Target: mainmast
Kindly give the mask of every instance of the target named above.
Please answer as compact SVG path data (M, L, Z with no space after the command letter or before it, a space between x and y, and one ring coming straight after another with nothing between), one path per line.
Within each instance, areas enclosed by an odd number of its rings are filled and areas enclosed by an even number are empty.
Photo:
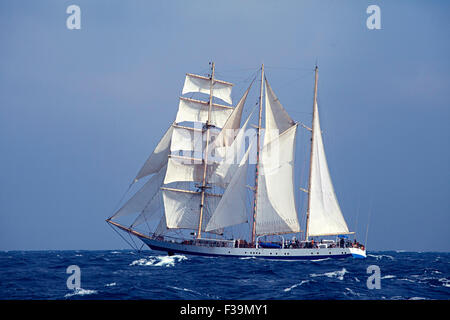
M203 176L201 190L201 198L200 211L198 228L197 235L197 239L201 239L201 232L202 226L203 216L205 205L205 194L207 186L206 176L207 174L208 152L209 144L211 114L213 99L213 87L214 83L215 65L212 61L212 69L210 85L209 107L208 112L208 117L206 123L206 140L204 161Z
M262 64L261 71L261 84L260 88L259 107L259 117L257 131L257 152L255 178L254 206L253 215L253 222L251 240L252 245L255 243L256 227L257 202L258 182L259 169L260 157L260 132L262 125L262 102L263 96L264 74L264 64Z
M312 167L313 153L315 125L316 110L317 98L318 76L318 66L316 66L315 69L315 82L314 89L313 108L312 125L311 136L311 140L310 163L309 180L308 193L308 206L306 218L306 229L305 240L308 241L309 233L309 219L310 215L311 195L311 183Z

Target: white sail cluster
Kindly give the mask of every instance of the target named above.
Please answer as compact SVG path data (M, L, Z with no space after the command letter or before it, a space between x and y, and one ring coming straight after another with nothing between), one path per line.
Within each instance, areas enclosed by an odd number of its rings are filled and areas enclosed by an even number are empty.
M197 229L199 222L201 191L192 186L201 184L205 168L205 151L206 137L209 136L209 154L218 153L215 157L210 158L206 167L206 180L211 183L219 185L227 190L230 183L241 191L245 185L247 167L239 161L244 156L242 139L244 138L240 126L243 109L250 87L235 107L184 97L180 97L178 110L175 121L166 132L135 178L136 181L151 174L155 174L114 214L112 219L135 213L140 213L132 227L148 221L159 221L158 229ZM224 81L204 77L191 74L187 74L182 94L193 92L198 92L216 97L231 104L231 90L232 84ZM220 194L205 193L205 209L203 231L218 233L223 232L223 226L218 226L211 230L205 230L213 213L227 208L226 202L231 201L230 191L225 192L225 198ZM240 157L238 161L233 163L225 163L224 157L231 154L229 150L239 150ZM240 179L235 178L235 171L239 171ZM208 135L206 124L212 127ZM241 211L245 208L245 204L241 203ZM240 136L239 143L234 140Z
M295 202L294 189L294 171L296 136L298 127L285 110L266 79L264 83L265 99L265 130L260 131L262 143L256 153L255 130L248 130L252 112L241 127L243 109L251 84L235 107L215 103L213 96L231 105L232 83L187 73L182 93L201 93L209 96L209 102L180 96L176 118L136 176L135 182L149 175L154 175L113 215L112 219L135 213L140 213L131 226L152 222L158 233L168 229L197 229L201 223L201 231L222 234L225 228L248 222L247 178L249 165L259 160L257 179L255 183L255 235L264 235L301 232ZM311 165L309 222L308 235L314 236L349 233L335 195L325 156L316 102L315 111ZM204 215L200 215L202 193L204 197ZM200 188L204 177L209 188ZM213 191L212 186L219 187L221 192Z

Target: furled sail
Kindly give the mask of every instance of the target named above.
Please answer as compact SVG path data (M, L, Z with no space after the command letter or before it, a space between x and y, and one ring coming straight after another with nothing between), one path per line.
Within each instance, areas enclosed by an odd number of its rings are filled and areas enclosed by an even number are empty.
M257 201L256 228L256 234L261 235L282 233L299 232L300 228L295 204L294 189L294 171L295 141L297 125L295 125L286 130L276 138L272 137L271 142L264 145L261 154L260 166L261 170L258 178Z
M308 230L308 236L332 235L349 233L347 225L343 216L335 194L330 175L325 154L319 120L317 102L314 105L315 110L314 129L314 136L312 150L311 168L310 193L310 206Z
M182 94L193 92L198 92L203 93L209 95L210 93L211 79L206 77L188 73L186 76ZM213 88L213 95L229 104L232 104L231 93L233 84L231 83L215 79L214 78Z
M247 197L247 188L246 184L248 164L249 154L251 147L249 147L237 170L234 174L229 184L209 221L205 231L211 231L247 222L247 209L246 211L247 203L246 204Z
M143 166L140 170L135 178L135 182L144 177L150 174L154 173L159 172L161 168L167 164L168 158L170 151L171 140L173 131L173 126L170 126L158 144L153 152L146 161Z
M264 143L267 144L273 139L277 138L279 134L283 133L286 130L294 125L295 123L291 118L279 101L266 79L265 82L265 94L266 116L265 120L266 126L264 138Z

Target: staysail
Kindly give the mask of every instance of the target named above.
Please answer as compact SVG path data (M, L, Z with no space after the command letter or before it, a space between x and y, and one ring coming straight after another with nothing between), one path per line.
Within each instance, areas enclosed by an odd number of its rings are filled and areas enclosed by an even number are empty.
M209 221L205 231L211 231L247 222L247 205L246 201L247 197L247 184L246 186L249 154L250 150L252 150L251 146L250 146L238 167L234 173L229 184Z
M255 234L260 235L284 233L292 233L299 232L300 228L297 213L295 206L294 187L294 173L295 141L297 126L287 113L272 90L266 78L265 83L266 90L265 91L266 129L264 135L264 144L262 150L259 164L260 168L256 193L257 208L255 218Z
M135 178L134 182L136 182L140 179L151 174L158 172L163 167L167 164L167 160L170 153L170 149L171 141L173 130L173 126L170 126L156 147L153 152L146 161L143 166L140 170Z
M260 164L261 169L258 177L256 227L256 235L260 235L284 233L292 233L299 232L300 228L295 204L294 189L294 169L295 141L297 126L296 124L281 134L277 138L273 138L269 143L264 145L262 150Z

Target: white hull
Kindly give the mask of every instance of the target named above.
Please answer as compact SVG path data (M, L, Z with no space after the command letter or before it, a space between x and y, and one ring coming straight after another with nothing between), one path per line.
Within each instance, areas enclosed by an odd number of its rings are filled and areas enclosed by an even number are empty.
M269 259L296 260L332 258L344 258L348 257L359 258L366 258L366 251L359 248L314 248L310 249L302 248L245 248L205 246L192 245L158 240L140 237L142 241L148 245L151 249L159 251L164 251L170 254L181 253L191 255L213 256L236 257L257 257Z

